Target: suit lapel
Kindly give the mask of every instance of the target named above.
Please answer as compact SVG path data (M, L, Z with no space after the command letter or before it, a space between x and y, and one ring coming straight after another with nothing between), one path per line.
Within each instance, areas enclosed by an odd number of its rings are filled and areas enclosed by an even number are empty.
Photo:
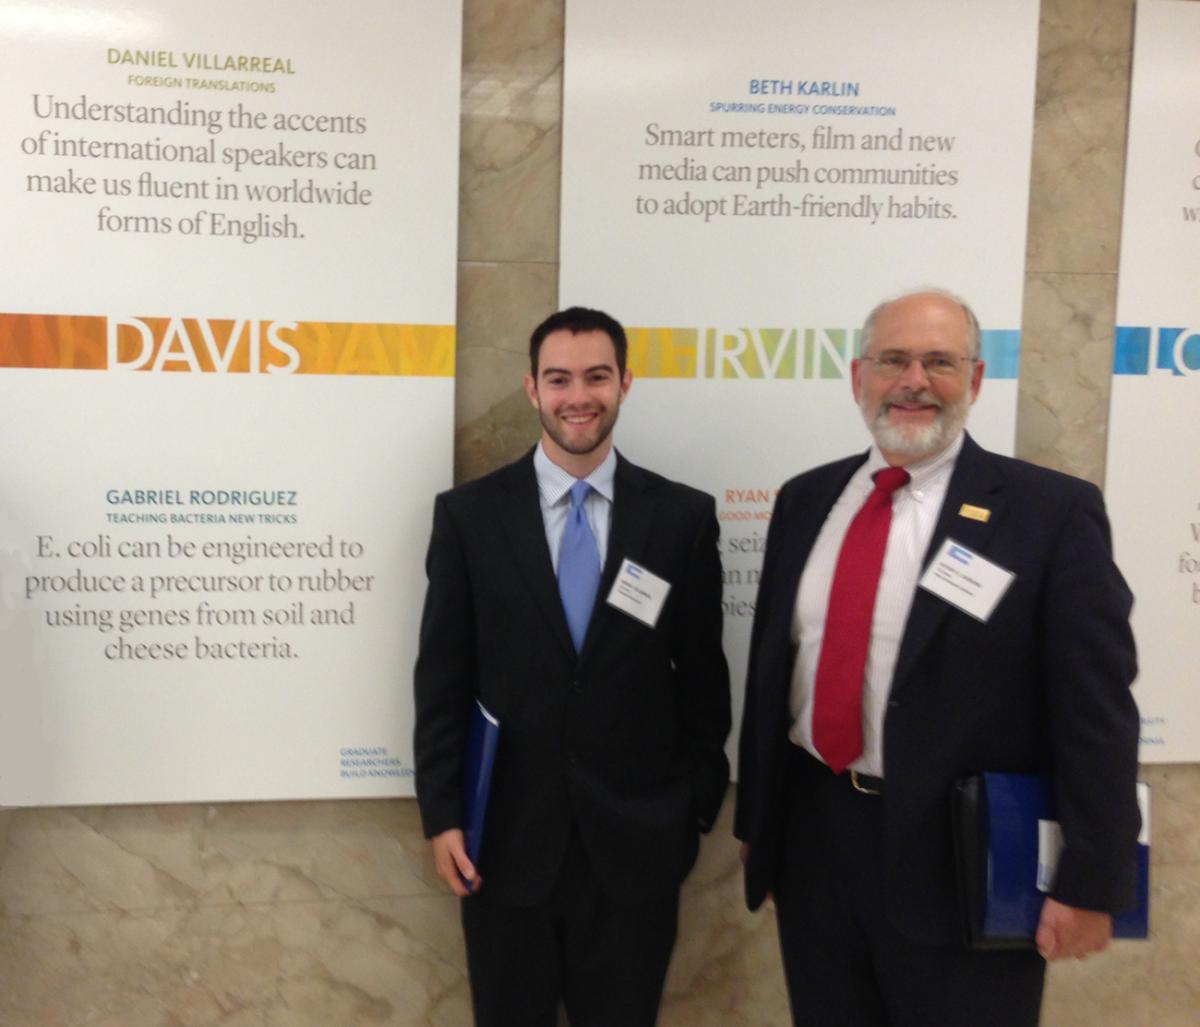
M586 659L597 643L597 637L614 616L626 616L611 609L606 601L622 562L626 557L642 564L658 500L656 491L641 470L618 454L614 480L614 494L605 562L596 599L580 659Z
M548 547L531 451L527 457L513 466L499 497L497 515L510 539L517 564L530 592L550 627L553 635L573 659L575 655Z
M806 490L803 506L777 536L778 553L772 553L771 558L779 569L774 596L773 608L779 611L785 630L787 644L790 645L790 628L798 593L799 580L812 549L830 511L854 474L866 459L866 454L858 458L847 460L831 469L825 480L811 490Z
M930 544L922 564L922 573L948 536L976 553L984 552L1008 498L1004 487L1004 478L989 455L967 435L964 440ZM957 611L946 601L918 587L915 594L901 645L893 678L893 693L902 688L912 669L946 618ZM986 522L963 516L960 511L965 504L991 512Z

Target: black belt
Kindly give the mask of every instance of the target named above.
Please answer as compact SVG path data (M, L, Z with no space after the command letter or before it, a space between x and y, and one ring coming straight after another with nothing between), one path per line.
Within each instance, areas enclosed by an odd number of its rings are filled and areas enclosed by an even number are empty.
M854 770L850 770L848 775L853 788L860 793L871 795L882 795L884 791L884 778L860 773Z
M850 770L835 776L846 781L857 791L863 794L879 796L884 793L884 778L865 774L854 770ZM797 771L815 775L832 774L832 769L801 746L793 745L792 749Z

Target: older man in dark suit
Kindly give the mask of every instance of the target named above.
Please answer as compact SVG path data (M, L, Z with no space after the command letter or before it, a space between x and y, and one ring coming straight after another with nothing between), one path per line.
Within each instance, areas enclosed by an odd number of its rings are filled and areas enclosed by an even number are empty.
M480 1025L553 1025L561 999L575 1027L654 1024L676 928L679 886L695 860L699 833L712 827L728 781L723 745L730 725L728 674L721 648L721 579L713 498L635 466L614 452L611 431L631 383L622 326L601 312L575 307L550 317L531 336L531 372L524 385L544 429L539 446L516 463L438 497L427 563L429 582L415 676L417 794L438 872L460 897L476 1021ZM462 776L469 715L477 697L502 723L479 867L470 862L463 845ZM608 601L620 579L636 580L641 602L618 609Z
M788 481L775 503L756 612L741 749L736 833L745 843L747 899L753 909L773 892L794 1019L797 1024L910 1027L1027 1027L1038 1020L1045 959L1087 955L1108 944L1112 916L1131 896L1138 817L1135 794L1138 716L1129 688L1137 669L1128 618L1132 598L1112 559L1108 525L1099 491L1083 481L982 450L962 429L983 377L977 320L965 303L942 292L921 292L880 305L868 318L852 373L853 390L875 442L868 453L819 468ZM980 952L964 948L956 894L949 800L955 780L988 770L1051 774L1065 843L1053 889L1043 902L1036 951ZM961 556L993 570L994 586L981 576L972 596L944 588L925 571L948 539Z

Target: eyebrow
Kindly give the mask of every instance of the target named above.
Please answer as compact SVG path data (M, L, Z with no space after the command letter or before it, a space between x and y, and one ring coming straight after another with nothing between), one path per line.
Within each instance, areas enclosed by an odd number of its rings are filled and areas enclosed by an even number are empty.
M880 356L892 354L903 354L915 357L934 356L962 356L962 354L957 354L950 350L942 348L918 351L904 347L897 346L893 347L888 347L881 350L873 356Z
M616 372L615 366L610 364L601 364L585 368L582 373L586 375L599 371ZM540 372L540 376L555 374L564 374L569 375L573 372L568 369L552 367L545 367Z

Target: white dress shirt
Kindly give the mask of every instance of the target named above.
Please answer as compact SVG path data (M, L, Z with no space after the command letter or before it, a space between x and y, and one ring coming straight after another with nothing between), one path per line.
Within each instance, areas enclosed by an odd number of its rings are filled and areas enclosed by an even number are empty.
M540 442L534 452L534 467L538 485L540 506L553 567L556 575L562 537L570 507L569 491L578 479L552 461ZM606 457L585 479L593 488L584 501L584 510L598 547L601 569L605 563L613 497L616 460L615 450L611 448Z
M943 451L907 467L912 479L893 494L893 512L874 610L862 694L863 752L849 767L861 773L883 777L883 723L901 642L922 567L963 441L963 433ZM821 759L812 741L812 717L815 682L833 576L843 541L851 522L875 486L871 475L888 465L877 447L873 445L864 465L857 470L827 516L801 575L792 622L792 641L800 646L791 687L792 741Z

